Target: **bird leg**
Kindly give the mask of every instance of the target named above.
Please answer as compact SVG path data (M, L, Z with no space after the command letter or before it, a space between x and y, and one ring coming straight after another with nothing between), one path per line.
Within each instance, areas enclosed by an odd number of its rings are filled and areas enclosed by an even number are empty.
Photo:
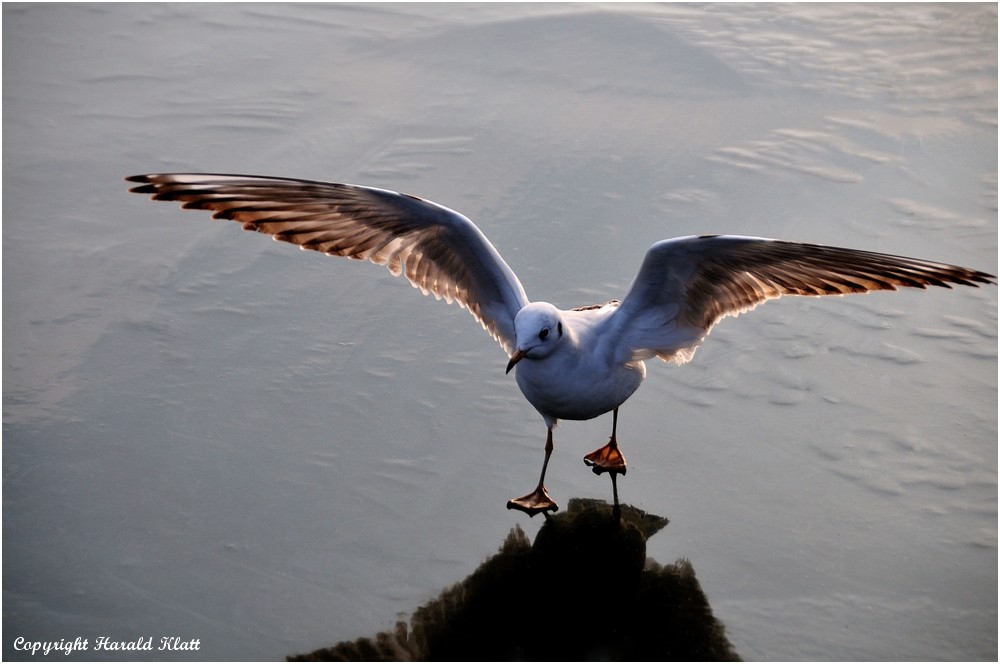
M608 444L588 454L584 458L585 464L591 467L594 473L599 475L603 472L610 472L613 482L617 473L625 475L627 470L625 458L619 450L616 435L618 410L616 407L613 412L613 430Z
M616 520L620 520L620 510L617 486L617 474L625 474L627 470L625 459L618 447L616 436L618 408L613 410L613 430L608 444L586 455L584 459L585 464L591 467L594 473L599 475L603 472L608 472L612 480L613 492L613 515Z
M507 504L507 509L517 509L526 513L531 517L538 513L544 513L548 511L558 511L558 506L549 496L544 485L544 480L548 462L553 449L552 430L549 427L545 448L545 455L539 482L534 491L522 497L509 500Z

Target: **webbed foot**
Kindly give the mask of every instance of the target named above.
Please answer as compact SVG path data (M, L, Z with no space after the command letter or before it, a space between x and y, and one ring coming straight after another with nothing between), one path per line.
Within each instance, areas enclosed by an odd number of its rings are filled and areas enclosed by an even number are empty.
M626 474L627 469L625 459L618 447L616 440L613 437L608 444L588 454L584 458L584 463L591 467L594 473L599 475L604 472L608 472L613 474Z
M559 507L555 501L551 499L546 490L544 485L540 484L534 491L524 496L507 501L507 509L516 509L524 512L531 517L539 513L552 512L558 511Z

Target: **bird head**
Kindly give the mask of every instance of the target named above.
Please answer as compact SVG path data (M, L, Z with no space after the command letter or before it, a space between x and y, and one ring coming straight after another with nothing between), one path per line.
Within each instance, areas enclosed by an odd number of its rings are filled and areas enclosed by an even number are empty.
M564 334L562 318L558 309L549 303L535 302L527 305L518 312L514 321L516 341L515 351L511 357L506 369L508 374L515 365L523 359L541 359L547 357L556 349Z

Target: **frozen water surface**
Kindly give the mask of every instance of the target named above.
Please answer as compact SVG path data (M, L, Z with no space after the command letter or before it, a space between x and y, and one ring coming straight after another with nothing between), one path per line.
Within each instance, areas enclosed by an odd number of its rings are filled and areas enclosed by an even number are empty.
M269 659L375 633L475 568L517 523L535 533L539 523L504 509L505 500L531 489L541 461L545 427L503 370L507 358L463 311L422 297L383 269L298 251L191 212L126 193L123 175L170 170L254 173L356 182L411 192L451 206L476 220L521 277L530 296L570 307L621 296L652 241L706 231L753 234L907 254L993 271L997 264L997 17L995 5L396 5L4 4L4 13L3 388L3 657L23 660L13 641L177 636L202 642L198 653L151 653L158 658ZM997 644L997 291L992 287L778 302L719 325L691 364L680 368L651 363L647 384L622 408L619 434L632 468L621 484L622 499L672 520L649 548L659 562L688 557L739 653L753 659L996 659ZM607 439L610 417L560 427L548 482L555 499L609 495L608 481L587 471L580 457Z

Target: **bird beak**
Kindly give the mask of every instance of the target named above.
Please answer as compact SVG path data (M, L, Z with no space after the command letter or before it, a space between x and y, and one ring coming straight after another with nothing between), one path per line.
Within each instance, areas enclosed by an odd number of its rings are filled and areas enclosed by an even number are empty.
M511 357L506 369L505 373L509 373L519 361L523 359L527 355L527 351L521 349L517 349L513 356Z

